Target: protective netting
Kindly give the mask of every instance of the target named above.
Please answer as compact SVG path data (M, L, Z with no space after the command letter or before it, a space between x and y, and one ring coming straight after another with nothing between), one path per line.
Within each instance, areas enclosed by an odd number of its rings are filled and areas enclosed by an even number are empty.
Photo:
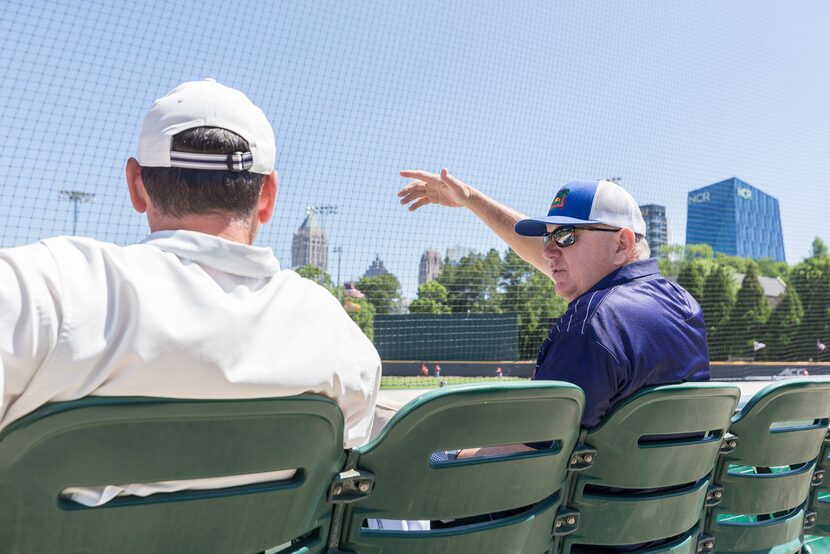
M713 360L830 362L830 270L827 180L830 175L829 36L830 5L744 2L717 3L489 2L203 2L195 3L23 2L8 0L0 24L0 247L11 247L53 235L76 233L128 245L148 233L143 217L131 210L123 177L124 160L135 153L140 120L152 101L183 81L211 77L242 90L265 111L275 128L280 189L274 221L259 235L258 244L272 247L281 261L331 288L388 360L444 365L444 373L463 362L495 362L482 372L492 376L501 361L532 360L550 325L567 308L547 277L524 263L466 210L429 206L411 214L397 202L401 168L448 169L457 177L526 214L542 215L559 187L572 179L615 178L644 206L654 224L649 237L664 272L687 287L704 305Z

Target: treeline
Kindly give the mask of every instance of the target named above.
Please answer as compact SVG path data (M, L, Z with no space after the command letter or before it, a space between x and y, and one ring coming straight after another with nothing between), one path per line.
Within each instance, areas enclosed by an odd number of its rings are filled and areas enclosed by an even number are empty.
M830 256L824 243L816 237L811 256L793 266L770 260L759 261L713 253L709 245L669 246L660 251L658 261L662 274L685 287L701 304L708 333L711 359L800 360L830 360L830 355L822 347L825 341L830 341ZM471 253L455 262L446 260L441 274L435 279L419 286L417 297L408 304L409 313L516 313L518 318L520 359L533 359L550 326L567 308L567 302L555 294L553 281L509 250L503 254L492 248L488 253ZM401 293L399 280L391 274L361 278L353 284L365 297L348 296L342 287L335 287L328 275L315 267L305 266L297 272L320 283L341 299L347 311L369 337L373 339L373 322L375 314L393 314L407 312L406 302ZM782 279L786 287L776 306L772 308L759 281L761 276ZM742 282L736 283L735 273L744 274Z
M671 246L661 252L661 273L675 280L690 292L702 306L709 340L711 360L743 359L786 361L830 360L824 343L830 339L830 258L826 245L817 237L813 242L811 256L792 266L764 259L758 261L713 253L709 245ZM759 281L760 276L781 279L786 287L776 306L771 306ZM736 272L745 275L739 285L733 277Z
M567 309L567 302L555 295L553 283L548 277L523 260L510 249L502 256L495 248L486 253L471 253L457 261L446 260L441 273L436 279L419 286L417 297L410 302L407 309L397 277L390 273L378 276L364 277L354 282L354 287L364 294L365 298L348 297L342 287L334 287L330 277L315 267L307 266L298 269L299 273L320 283L343 300L344 307L367 335L372 339L374 314L419 313L516 313L518 318L520 359L533 359L546 335L551 323Z

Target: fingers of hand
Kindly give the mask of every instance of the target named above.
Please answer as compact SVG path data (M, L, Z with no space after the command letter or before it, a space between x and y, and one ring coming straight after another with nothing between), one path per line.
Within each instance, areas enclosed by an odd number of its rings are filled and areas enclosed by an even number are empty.
M430 202L429 198L423 197L418 200L409 206L409 211L414 211L421 207L430 203Z
M400 204L406 204L418 199L427 197L426 193L422 190L412 190L400 199Z
M416 180L409 183L401 188L398 194L400 196L407 194L414 190L419 190L417 189L423 190L425 187L425 182L418 180Z
M399 172L402 177L426 181L441 181L440 176L426 171L420 170L403 170Z
M426 194L426 189L425 184L421 181L415 181L405 186L398 192L398 196L402 198L401 203L406 203L416 198Z

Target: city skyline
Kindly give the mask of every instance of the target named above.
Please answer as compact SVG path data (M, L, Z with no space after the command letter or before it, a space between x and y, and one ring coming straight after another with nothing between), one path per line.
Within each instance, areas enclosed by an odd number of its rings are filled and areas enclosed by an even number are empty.
M485 252L457 245L447 246L443 257L432 247L424 248L418 266L418 286L439 276L445 260L451 263L457 263L464 255ZM647 228L646 235L652 253L650 257L657 257L661 246L675 244L668 240L669 232L665 206L657 204L640 205ZM694 205L711 202L711 191L724 184L734 184L737 189L736 194L744 200L751 200L754 190L756 197L768 198L776 205L776 215L778 199L735 177L727 179L691 190L687 192L687 205ZM687 211L686 218L687 224L686 245L697 244L706 244L712 247L714 253L720 253L756 259L767 257L776 261L787 261L769 256L747 256L734 252L728 252L718 246L715 240L704 240L705 233L696 232L688 233L689 220ZM367 270L363 272L362 277L391 273L402 281L410 274L406 273L398 275L386 269L378 252ZM783 253L783 235L780 231L780 214L772 225L765 222L761 226L777 227L781 243L780 247ZM723 209L718 209L716 221L724 220ZM338 286L355 280L347 277L343 282L335 282ZM503 244L499 252L503 252L509 247ZM415 298L415 294L411 295L403 294L407 298ZM301 227L307 226L308 215ZM765 284L765 288L773 287ZM655 232L658 236L654 241Z

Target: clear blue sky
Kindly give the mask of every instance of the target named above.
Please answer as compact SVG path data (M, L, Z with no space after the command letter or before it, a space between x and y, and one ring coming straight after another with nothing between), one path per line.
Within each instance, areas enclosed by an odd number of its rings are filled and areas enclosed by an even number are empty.
M290 265L290 240L308 204L336 204L340 213L322 219L334 245L343 245L342 278L359 277L377 253L404 284L405 294L414 295L418 261L423 249L461 245L477 250L503 246L467 213L432 207L411 215L397 204L400 168L440 169L444 165L459 177L527 213L543 213L557 187L572 179L619 176L640 203L661 203L668 208L673 243L685 241L686 192L733 175L780 199L788 263L804 258L815 235L830 241L828 186L830 179L830 32L830 5L826 2L550 2L257 2L58 2L6 0L0 30L0 246L11 246L71 231L71 209L56 193L68 188L97 194L97 203L81 207L80 233L125 244L147 233L142 217L130 211L123 182L123 162L134 153L141 117L152 101L180 82L210 76L246 92L268 114L276 131L281 189L274 223L260 236L259 244L273 247L285 266ZM332 258L329 270L336 278L337 264Z

